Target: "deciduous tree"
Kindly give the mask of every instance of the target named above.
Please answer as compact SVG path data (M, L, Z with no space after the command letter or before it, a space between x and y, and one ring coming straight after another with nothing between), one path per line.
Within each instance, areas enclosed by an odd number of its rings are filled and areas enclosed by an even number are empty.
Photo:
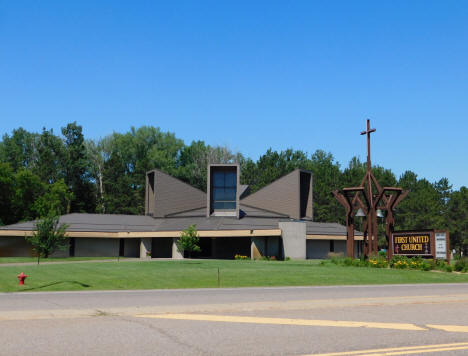
M180 238L176 242L177 247L180 252L186 251L188 253L188 257L191 258L192 253L201 251L199 244L199 236L195 225L193 224L186 229L182 231Z
M31 244L38 258L37 262L39 265L40 257L46 258L58 249L65 249L67 245L68 241L66 234L67 225L63 224L59 225L59 217L57 216L50 215L42 218L35 222L35 232L30 236L26 236L26 240Z

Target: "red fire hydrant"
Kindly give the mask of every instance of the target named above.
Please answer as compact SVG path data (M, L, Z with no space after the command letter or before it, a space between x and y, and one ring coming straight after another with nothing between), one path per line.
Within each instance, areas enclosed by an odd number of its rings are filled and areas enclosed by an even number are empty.
M19 280L19 285L24 285L24 282L25 280L28 276L25 274L23 273L25 272L21 272L17 277Z

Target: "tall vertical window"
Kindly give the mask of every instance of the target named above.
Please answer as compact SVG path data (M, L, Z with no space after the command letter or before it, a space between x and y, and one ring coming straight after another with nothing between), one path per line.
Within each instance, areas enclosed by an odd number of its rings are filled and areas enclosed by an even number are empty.
M212 208L215 210L236 210L236 199L237 177L236 171L214 171L212 175L212 201L213 203Z

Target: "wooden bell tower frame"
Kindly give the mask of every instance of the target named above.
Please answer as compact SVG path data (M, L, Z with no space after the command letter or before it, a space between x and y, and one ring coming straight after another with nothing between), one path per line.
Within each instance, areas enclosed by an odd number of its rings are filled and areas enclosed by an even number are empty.
M354 257L354 219L359 208L364 212L365 218L363 223L364 243L364 256L367 257L377 254L378 250L377 210L386 211L386 236L388 248L387 252L387 256L393 255L392 247L390 242L394 227L395 220L394 219L395 209L400 202L407 196L408 192L396 187L381 187L372 171L371 160L371 153L370 134L377 130L370 128L370 121L368 118L366 131L360 133L367 136L367 171L361 182L360 186L356 187L345 188L340 191L336 190L332 192L335 198L344 206L346 213L347 239L346 248L346 253L347 257Z

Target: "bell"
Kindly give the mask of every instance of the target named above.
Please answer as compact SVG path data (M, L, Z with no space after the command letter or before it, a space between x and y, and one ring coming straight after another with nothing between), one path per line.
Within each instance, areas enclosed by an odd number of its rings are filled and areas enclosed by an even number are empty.
M383 211L380 209L378 209L376 213L377 217L382 218L384 218L385 217Z
M362 209L360 208L359 208L355 216L358 217L364 217L365 215Z

